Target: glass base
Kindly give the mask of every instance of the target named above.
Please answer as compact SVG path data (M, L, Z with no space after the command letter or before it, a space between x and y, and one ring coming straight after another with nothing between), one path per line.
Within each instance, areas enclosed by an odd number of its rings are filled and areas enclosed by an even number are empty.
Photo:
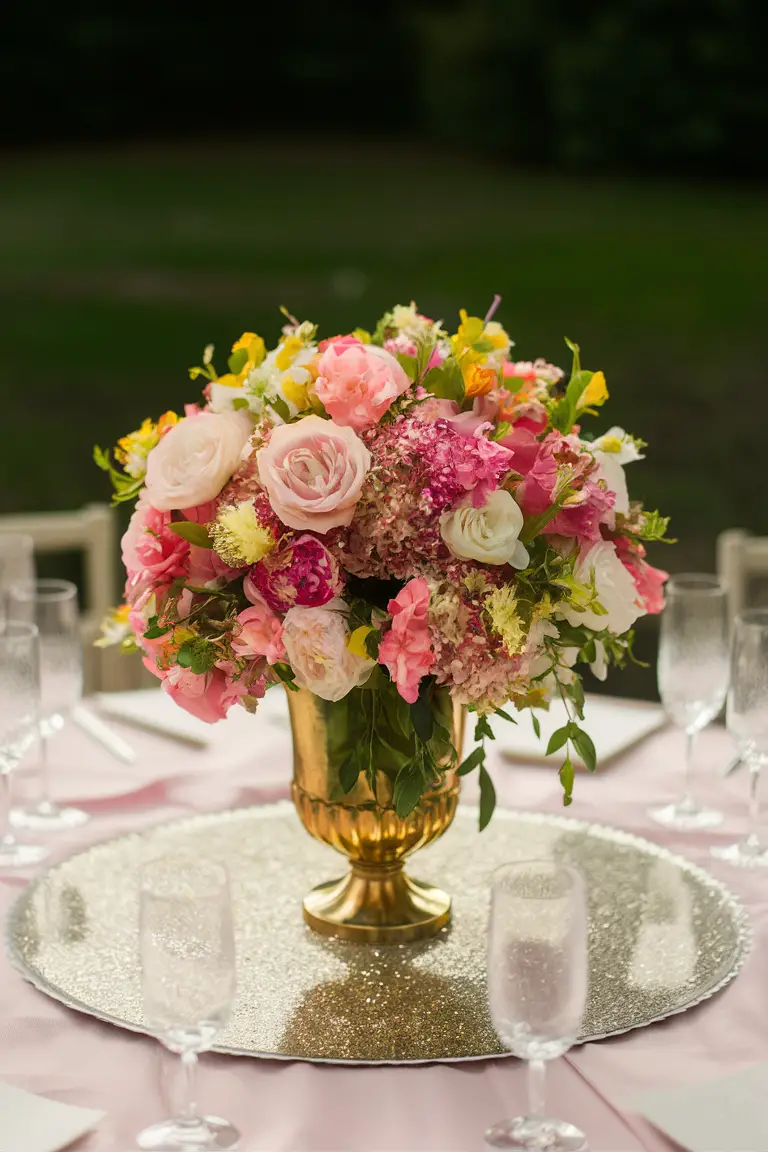
M48 856L50 850L42 845L18 843L0 843L0 870L7 869L25 868L38 864Z
M724 819L723 813L717 810L698 806L690 801L683 800L679 802L648 810L649 817L657 823L665 827L686 831L693 830L713 829L721 825Z
M62 807L48 801L42 801L35 805L27 807L15 807L10 810L10 822L13 827L21 829L27 829L44 832L52 832L80 827L89 821L90 817L85 811L74 807Z
M485 1145L496 1148L529 1150L533 1152L586 1152L588 1147L585 1135L574 1126L566 1122L550 1119L541 1122L522 1117L502 1121L485 1132Z
M737 867L752 869L764 868L768 867L768 850L759 845L753 847L747 840L724 847L711 847L710 852L712 857Z
M148 1152L185 1152L190 1149L199 1152L210 1152L238 1148L241 1133L232 1125L219 1117L202 1117L197 1124L187 1125L175 1120L167 1120L151 1125L140 1132L136 1138L137 1147Z

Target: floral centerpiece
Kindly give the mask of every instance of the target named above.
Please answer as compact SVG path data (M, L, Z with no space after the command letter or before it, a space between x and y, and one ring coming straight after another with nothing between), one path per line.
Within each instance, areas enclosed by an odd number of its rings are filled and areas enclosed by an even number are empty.
M664 537L667 520L629 499L624 466L641 459L644 444L616 426L594 436L583 427L609 397L604 375L583 369L574 343L570 373L543 361L516 361L507 331L493 318L498 298L484 319L462 313L454 333L411 306L395 306L374 328L319 340L316 326L288 315L276 348L249 331L234 343L224 374L218 375L210 345L190 377L204 381L203 395L178 415L169 411L120 440L112 454L96 448L95 460L112 478L116 501L137 501L122 547L127 576L125 603L106 624L105 639L136 649L176 703L208 722L221 719L233 705L255 711L266 692L278 684L322 704L326 720L335 717L334 766L337 800L368 786L367 803L385 804L405 822L450 774L479 772L481 827L491 818L495 789L484 762L492 715L511 721L557 696L567 702L570 719L550 740L550 750L563 749L560 772L565 804L571 803L573 752L594 769L594 746L581 725L583 696L578 666L588 665L599 678L632 657L632 626L640 615L661 610L664 573L646 562L645 544ZM458 767L452 707L473 712L475 747ZM382 771L390 783L384 800L375 782Z

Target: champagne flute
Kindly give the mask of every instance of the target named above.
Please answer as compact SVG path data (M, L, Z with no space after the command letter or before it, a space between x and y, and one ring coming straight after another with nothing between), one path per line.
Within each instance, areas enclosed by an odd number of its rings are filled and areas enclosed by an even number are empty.
M768 762L768 608L743 611L735 618L731 648L730 681L726 711L727 727L736 741L741 758L748 765L750 780L749 824L746 840L725 847L712 847L711 852L713 856L740 867L768 867L768 848L762 843L759 832L759 807L758 788L761 771Z
M34 542L31 536L17 533L0 533L0 626L7 615L6 600L8 591L14 583L28 583L35 580Z
M143 866L140 883L140 941L143 997L145 1021L164 1046L181 1057L186 1091L185 1107L177 1117L151 1125L137 1136L138 1147L153 1152L178 1152L191 1149L202 1151L236 1148L241 1134L227 1120L199 1114L196 1103L196 1073L199 1053L207 1051L228 1019L236 987L234 937L228 872L223 865L209 860L178 855L157 859Z
M37 863L47 855L47 850L39 845L21 844L16 841L10 829L9 819L11 802L11 774L37 739L40 690L38 630L35 625L10 621L0 630L0 785L2 789L2 836L0 840L0 867L7 868L25 867Z
M62 727L82 695L82 656L76 586L69 581L45 579L32 582L13 584L8 593L8 618L23 620L37 624L40 636L41 702L40 717L41 794L38 802L28 807L12 809L11 819L15 827L50 831L74 828L90 819L84 811L73 807L61 807L50 799L49 762L49 741Z
M495 1148L545 1149L549 1152L579 1152L587 1148L585 1135L568 1122L547 1118L545 1111L545 1063L564 1054L578 1039L586 1000L588 980L586 899L582 877L575 869L549 861L532 860L504 866L493 873L488 954L488 994L493 1023L503 1044L515 1055L528 1061L529 1106L527 1115L497 1123L484 1134L486 1143Z
M714 575L691 574L676 576L668 581L665 591L665 608L662 615L658 664L658 685L661 701L669 718L686 733L685 787L683 797L677 802L649 810L649 815L656 822L667 827L684 830L712 828L723 822L722 812L698 805L692 793L692 772L695 738L719 713L725 700L729 674L727 597L724 584Z

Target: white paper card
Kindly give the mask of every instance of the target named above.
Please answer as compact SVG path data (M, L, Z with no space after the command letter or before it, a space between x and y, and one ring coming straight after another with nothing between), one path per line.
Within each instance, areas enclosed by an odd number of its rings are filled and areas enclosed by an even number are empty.
M207 747L218 741L227 741L233 738L252 738L254 717L241 707L233 705L225 719L213 724L209 724L192 715L175 703L169 695L159 687L135 691L102 693L97 696L99 712L117 720L171 737L199 747ZM287 707L284 690L275 687L259 704L257 715L272 724L287 725Z
M585 700L583 726L594 742L599 768L667 723L662 707L647 702L592 695L588 695ZM548 758L544 754L551 734L567 722L568 716L562 701L553 701L548 712L536 710L541 730L541 739L536 738L529 715L512 713L517 721L516 727L499 718L491 720L496 736L496 748L505 757L528 762L562 762L562 749Z
M106 1113L69 1105L30 1093L0 1081L0 1152L58 1152L94 1128Z
M768 1148L768 1064L763 1063L725 1078L692 1085L646 1092L623 1101L622 1106L643 1115L656 1126L691 1152L762 1152Z

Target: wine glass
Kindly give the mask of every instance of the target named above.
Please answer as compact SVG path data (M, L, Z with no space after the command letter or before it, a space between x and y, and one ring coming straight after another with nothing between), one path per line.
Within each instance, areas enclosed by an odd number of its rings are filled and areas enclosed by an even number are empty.
M492 1020L502 1043L515 1055L528 1061L529 1107L527 1115L498 1123L485 1133L485 1142L494 1148L545 1149L549 1152L579 1152L587 1147L585 1136L574 1125L545 1117L545 1062L563 1055L579 1036L586 999L588 979L586 899L582 877L575 869L550 861L532 860L500 867L493 875L488 954L488 991Z
M76 585L66 580L45 579L32 582L14 584L9 590L7 600L9 619L25 620L37 624L40 636L41 702L40 715L41 796L37 803L28 807L12 809L11 820L15 827L53 831L77 827L90 819L84 811L73 807L61 807L50 799L49 764L49 740L60 730L82 695L82 655Z
M761 770L768 762L768 608L741 612L734 621L731 650L730 679L726 711L727 727L736 741L741 758L748 766L750 778L749 826L746 840L726 847L712 847L711 852L714 857L740 867L768 867L768 849L760 840L758 786Z
M11 533L0 533L0 626L6 617L6 599L9 588L14 584L20 582L31 582L35 579L34 545L33 538L25 534Z
M236 1148L241 1134L230 1123L219 1118L199 1115L195 1101L198 1054L207 1050L228 1019L235 992L235 951L228 872L223 865L209 860L178 855L157 859L143 866L140 883L140 941L144 1013L147 1024L167 1049L181 1056L186 1092L185 1106L179 1115L144 1129L137 1138L138 1147L155 1152Z
M39 845L21 844L16 841L10 829L9 820L11 800L11 774L38 738L38 714L40 697L39 650L38 630L34 624L8 621L0 631L0 785L2 789L2 837L0 841L0 867L11 868L28 866L38 862L46 856L47 850Z
M722 812L698 805L692 794L692 762L696 735L718 715L725 700L729 675L727 602L725 585L715 576L698 574L676 576L668 581L665 591L665 607L661 620L658 666L658 687L661 700L669 719L684 730L686 738L685 788L683 796L678 802L651 809L648 814L654 821L667 827L684 830L712 828L723 822Z

